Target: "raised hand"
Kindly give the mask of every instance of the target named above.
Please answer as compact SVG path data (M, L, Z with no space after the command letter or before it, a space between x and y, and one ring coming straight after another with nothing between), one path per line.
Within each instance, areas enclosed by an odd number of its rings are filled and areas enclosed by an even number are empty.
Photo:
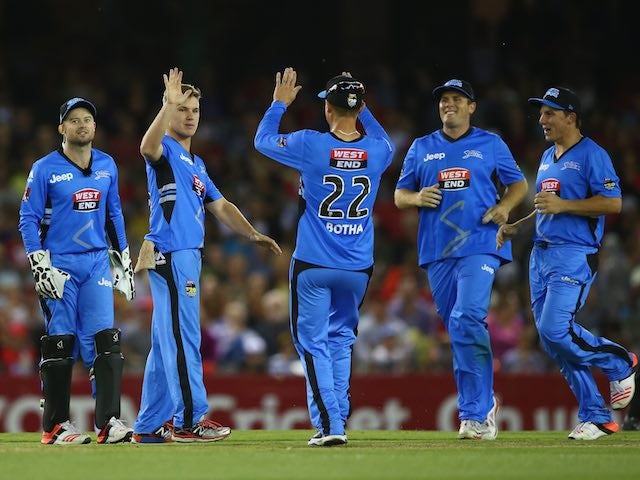
M182 104L188 99L191 93L190 89L186 90L183 94L182 89L182 84L183 72L176 67L170 69L169 74L163 74L165 89L163 100L165 103L174 104Z
M294 101L298 93L302 89L302 85L296 85L297 79L297 73L292 67L286 67L283 73L278 72L276 73L274 90L273 95L273 101L282 101L288 106Z

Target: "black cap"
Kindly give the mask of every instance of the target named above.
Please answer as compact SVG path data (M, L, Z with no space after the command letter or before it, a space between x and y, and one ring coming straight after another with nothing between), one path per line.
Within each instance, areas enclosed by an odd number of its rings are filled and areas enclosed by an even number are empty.
M339 75L330 79L326 85L326 89L318 93L318 97L326 100L334 106L350 109L358 109L362 104L365 91L364 85L359 81L351 77L343 75Z
M552 87L547 90L542 98L529 98L528 102L533 105L546 105L554 109L560 110L564 110L576 113L576 115L579 115L581 111L581 103L579 98L575 92L567 88L559 87Z
M475 101L474 91L470 83L464 80L458 79L451 79L444 83L444 84L433 89L432 93L434 97L439 99L443 91L448 90L454 90L460 92L471 100Z
M74 97L61 105L60 110L60 122L61 124L72 109L83 107L89 110L92 114L95 120L97 112L96 107L89 101L85 99L78 97Z

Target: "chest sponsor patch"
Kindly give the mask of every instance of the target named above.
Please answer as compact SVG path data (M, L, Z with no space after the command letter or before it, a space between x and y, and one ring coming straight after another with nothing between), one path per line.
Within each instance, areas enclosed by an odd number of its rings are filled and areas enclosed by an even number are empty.
M554 178L547 178L549 179L545 179L540 182L540 191L553 192L557 193L560 192L560 182L558 179Z
M331 149L330 156L330 166L342 170L358 170L367 168L368 155L367 151L359 149L337 148L335 149Z
M455 167L442 170L438 172L438 181L440 189L451 191L460 190L469 188L471 175L469 170L467 169Z
M77 211L86 212L94 211L99 209L99 206L101 197L101 193L98 189L86 188L81 190L74 192L73 195L73 209Z
M194 192L201 198L203 198L205 190L205 186L203 182L201 181L197 175L193 175L193 179L192 186Z

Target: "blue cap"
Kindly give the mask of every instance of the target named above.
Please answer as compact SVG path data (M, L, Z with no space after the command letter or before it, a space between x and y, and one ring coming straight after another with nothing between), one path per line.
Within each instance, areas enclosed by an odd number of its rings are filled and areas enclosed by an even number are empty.
M72 109L83 107L90 111L95 119L97 112L96 107L89 101L80 97L74 97L61 105L60 110L60 122L61 124Z
M575 92L567 88L559 87L552 87L547 90L542 98L529 98L528 102L533 105L545 105L557 110L564 110L576 113L578 116L581 112L581 103L579 98Z
M435 98L439 98L444 91L449 90L454 90L460 92L471 100L475 101L474 91L470 83L464 80L456 79L451 79L444 83L444 84L433 89L432 93Z

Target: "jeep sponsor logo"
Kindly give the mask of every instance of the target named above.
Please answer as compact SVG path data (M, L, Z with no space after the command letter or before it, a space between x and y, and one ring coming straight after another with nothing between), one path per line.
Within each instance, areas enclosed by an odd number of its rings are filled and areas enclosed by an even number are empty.
M450 191L455 190L460 190L468 188L470 185L470 172L468 169L460 168L449 168L439 171L438 176L439 188Z
M368 155L366 150L354 149L336 148L331 150L330 155L330 166L342 170L356 170L365 169L367 166Z
M50 180L49 178L49 183L52 184L65 181L70 181L74 178L72 173L65 173L60 175L52 174Z
M73 194L73 209L77 211L86 212L98 210L101 196L101 192L98 190L90 188L86 188L78 191Z
M560 181L557 179L553 178L549 178L549 179L542 180L540 184L540 191L549 192L559 192L560 190Z
M424 163L425 162L433 160L441 160L445 158L446 156L444 152L440 152L436 153L427 153L423 159Z
M495 271L494 268L491 267L486 264L483 264L481 268L482 271L485 271L491 274L492 275L494 275Z

